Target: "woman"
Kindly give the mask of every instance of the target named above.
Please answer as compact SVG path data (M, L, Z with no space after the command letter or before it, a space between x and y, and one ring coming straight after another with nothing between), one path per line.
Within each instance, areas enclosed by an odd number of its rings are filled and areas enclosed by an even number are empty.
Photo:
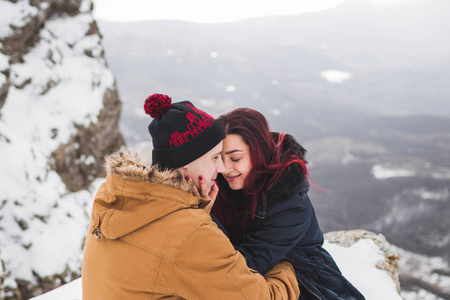
M246 258L248 266L263 274L279 261L289 260L294 266L301 292L299 299L364 299L363 295L347 280L343 276L330 254L322 247L324 239L313 208L307 193L309 189L305 157L306 151L291 135L280 133L270 132L267 121L261 113L248 108L240 108L219 117L227 135L224 142L222 155L226 170L223 174L218 176L219 193L211 212L225 228L227 234L237 250L241 252Z

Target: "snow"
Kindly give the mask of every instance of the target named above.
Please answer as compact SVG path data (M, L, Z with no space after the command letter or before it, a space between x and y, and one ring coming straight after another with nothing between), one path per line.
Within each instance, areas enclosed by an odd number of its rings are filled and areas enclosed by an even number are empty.
M53 290L45 294L29 299L38 300L59 300L64 299L77 300L81 300L82 298L81 286L82 282L81 278L79 278L59 288Z
M331 70L327 70L320 72L320 75L326 80L331 83L341 83L349 79L354 76L351 73L337 70L333 70L329 69Z
M279 109L273 108L275 109L271 109L270 111L273 115L277 116L281 115L282 111Z
M229 85L225 87L225 91L228 92L234 92L236 91L236 87L232 85Z
M389 299L390 300L402 299L398 293L394 282L387 272L376 267L377 263L385 260L384 254L372 240L366 239L362 239L351 246L347 248L325 241L324 247L332 256L335 260L344 276L369 300Z
M413 177L418 176L445 180L450 178L450 168L445 166L441 166L435 167L428 164L410 163L405 163L398 165L390 163L383 165L377 164L373 166L371 172L377 180L378 179L382 180L384 179L400 177Z
M28 0L21 0L14 4L14 3L7 1L0 1L0 38L8 36L12 34L13 30L10 26L12 25L19 28L23 27L33 16L37 15L38 11L36 8L30 5Z
M357 242L348 248L327 242L325 242L324 246L328 252L332 255L345 277L350 280L359 291L369 300L389 299L390 300L402 299L398 293L394 282L386 271L376 268L376 264L380 261L384 261L384 255L377 245L371 240L367 239L362 239ZM82 299L81 283L82 277L63 286L45 294L31 299L34 300L45 300L78 299Z
M445 293L450 293L450 263L441 257L430 257L410 252L400 248L394 247L401 258L399 261L399 266L403 273L410 275L426 282L431 286L439 287ZM435 300L442 299L430 292L420 288L418 291L408 291L402 290L401 295L406 300L413 300L417 299L426 300Z
M87 126L97 121L97 116L103 107L103 96L107 89L114 89L114 77L101 54L103 49L98 35L86 35L93 20L89 10L90 0L84 0L81 6L82 13L73 17L59 16L47 21L40 32L41 39L23 58L22 62L10 65L8 56L0 53L0 71L10 69L11 84L5 104L1 109L0 128L0 155L3 159L0 172L0 257L5 263L6 270L12 273L4 281L5 286L16 287L15 277L35 283L34 272L43 277L61 273L68 267L75 272L80 270L82 255L82 247L89 220L91 202L100 182L96 180L89 189L74 193L68 192L59 175L49 167L50 154L61 144L66 144L76 131L75 124ZM30 6L26 0L14 4L8 1L0 1L0 38L14 34L9 25L22 27L34 16L40 13L37 8ZM88 164L93 163L93 158L84 156L82 163ZM0 87L5 81L5 76L0 72Z
M379 165L374 165L372 168L372 173L376 179L384 179L398 177L412 177L416 175L414 171L404 168L391 168Z
M420 197L424 200L439 201L445 201L450 198L450 188L448 187L444 188L435 190L429 190L425 188L421 188L413 189L410 191L412 195L416 195Z

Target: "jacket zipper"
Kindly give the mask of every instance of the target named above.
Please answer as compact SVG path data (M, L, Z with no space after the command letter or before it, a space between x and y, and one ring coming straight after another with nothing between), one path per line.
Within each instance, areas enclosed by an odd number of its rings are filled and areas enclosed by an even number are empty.
M305 285L300 278L296 275L297 280L313 295L318 299L322 300L323 299L314 292L310 290L310 288Z
M317 299L322 300L322 298L315 293L316 292L311 291L309 287L306 286L303 282L298 276L296 273L296 277L298 281L299 281L301 285L305 287L309 292L317 298ZM292 264L296 261L286 256L283 258L285 259Z

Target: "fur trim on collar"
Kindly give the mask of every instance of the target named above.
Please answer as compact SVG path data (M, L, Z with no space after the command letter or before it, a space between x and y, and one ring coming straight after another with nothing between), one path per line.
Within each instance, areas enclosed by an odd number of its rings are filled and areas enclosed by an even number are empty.
M269 205L276 203L284 202L289 199L294 191L305 182L305 175L303 170L301 166L297 164L294 164L287 167L281 177L273 187L267 192L266 199ZM306 162L306 149L301 146L292 135L286 134L285 139L283 143L283 151L285 154L287 149L291 149L291 152L286 154L294 155L298 157ZM273 137L277 142L279 134L273 131Z
M176 170L165 170L163 171L159 170L157 165L150 167L148 167L140 163L138 156L129 152L121 151L113 155L105 157L105 162L106 166L110 171L112 175L117 175L126 180L137 181L147 181L162 184L180 189L187 192L192 192L193 188L193 184L186 181L183 177L181 173Z

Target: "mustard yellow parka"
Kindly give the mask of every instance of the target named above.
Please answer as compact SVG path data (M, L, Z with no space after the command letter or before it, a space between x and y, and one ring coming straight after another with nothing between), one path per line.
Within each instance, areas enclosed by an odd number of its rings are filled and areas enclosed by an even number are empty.
M122 152L106 159L109 170L106 180L99 189L94 200L91 219L85 245L82 274L83 298L87 300L142 299L256 299L298 299L299 293L298 284L292 267L288 262L279 263L263 276L247 267L244 257L236 251L228 239L203 209L209 201L193 196L191 187L177 171L161 171L143 166L136 157L127 153Z

